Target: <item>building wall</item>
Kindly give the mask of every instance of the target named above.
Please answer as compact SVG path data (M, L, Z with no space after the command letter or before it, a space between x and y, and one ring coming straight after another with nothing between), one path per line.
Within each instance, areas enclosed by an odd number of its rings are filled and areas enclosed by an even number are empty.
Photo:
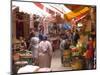
M12 36L12 37L16 39L18 36L17 37L18 32L18 30L20 34L21 29L17 30L19 29L16 28L19 23L21 23L19 22L23 23L22 27L23 31L23 34L22 34L25 39L29 34L30 22L30 15L26 13L22 12L19 12L19 8L14 8L16 9L12 10L12 27L11 25L12 28L12 32L11 30ZM19 18L21 13L22 19L19 19L18 16L19 14ZM18 23L18 24L16 23L17 21ZM19 25L19 26L20 26L21 25Z

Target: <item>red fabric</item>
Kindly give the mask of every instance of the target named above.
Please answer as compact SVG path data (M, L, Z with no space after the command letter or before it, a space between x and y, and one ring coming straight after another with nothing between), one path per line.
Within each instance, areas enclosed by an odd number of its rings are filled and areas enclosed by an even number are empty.
M93 50L93 41L89 41L88 44L88 48L86 49L90 50Z
M34 3L35 5L42 9L44 8L44 5L40 3Z
M87 50L86 53L86 57L85 55L86 59L90 59L93 58L93 52L94 54L93 50Z

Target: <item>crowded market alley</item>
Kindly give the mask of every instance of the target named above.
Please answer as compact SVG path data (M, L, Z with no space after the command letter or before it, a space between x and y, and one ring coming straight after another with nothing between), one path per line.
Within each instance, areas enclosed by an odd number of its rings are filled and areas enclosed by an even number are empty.
M12 74L21 73L30 73L47 72L64 71L83 70L87 70L96 69L96 8L95 6L83 5L65 4L57 3L53 3L33 2L28 2L12 1L12 26L12 49Z

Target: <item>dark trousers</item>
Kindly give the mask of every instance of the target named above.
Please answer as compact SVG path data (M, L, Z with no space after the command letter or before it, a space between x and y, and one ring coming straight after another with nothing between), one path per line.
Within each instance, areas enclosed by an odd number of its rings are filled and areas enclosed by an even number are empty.
M91 59L86 59L86 68L89 70L93 69L94 65L94 61L92 57Z

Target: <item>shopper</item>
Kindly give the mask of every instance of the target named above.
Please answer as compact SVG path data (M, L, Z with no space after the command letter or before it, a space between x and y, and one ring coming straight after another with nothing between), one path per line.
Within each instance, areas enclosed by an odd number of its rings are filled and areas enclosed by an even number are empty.
M31 27L30 32L26 40L26 42L28 50L30 50L29 46L30 44L31 38L34 37L35 37L35 32L33 27L32 29Z
M20 48L22 50L26 50L27 49L27 45L25 39L21 36L19 37L20 45L21 45Z
M63 51L65 50L65 46L66 38L63 36L61 40L60 44L61 56L61 62L63 65Z
M35 65L38 65L38 56L39 44L39 38L37 37L32 37L31 39L30 48L32 52L33 57L33 61Z
M87 67L87 69L93 69L94 65L94 55L93 42L92 38L90 37L88 41L87 47L87 51L85 52L85 56Z
M44 68L42 67L47 68L45 67L50 68L51 64L52 52L52 48L51 43L47 40L47 36L43 36L43 40L39 43L39 67Z
M73 43L76 47L76 43L77 44L80 37L78 31L76 31L78 30L74 31L72 36L73 40Z

